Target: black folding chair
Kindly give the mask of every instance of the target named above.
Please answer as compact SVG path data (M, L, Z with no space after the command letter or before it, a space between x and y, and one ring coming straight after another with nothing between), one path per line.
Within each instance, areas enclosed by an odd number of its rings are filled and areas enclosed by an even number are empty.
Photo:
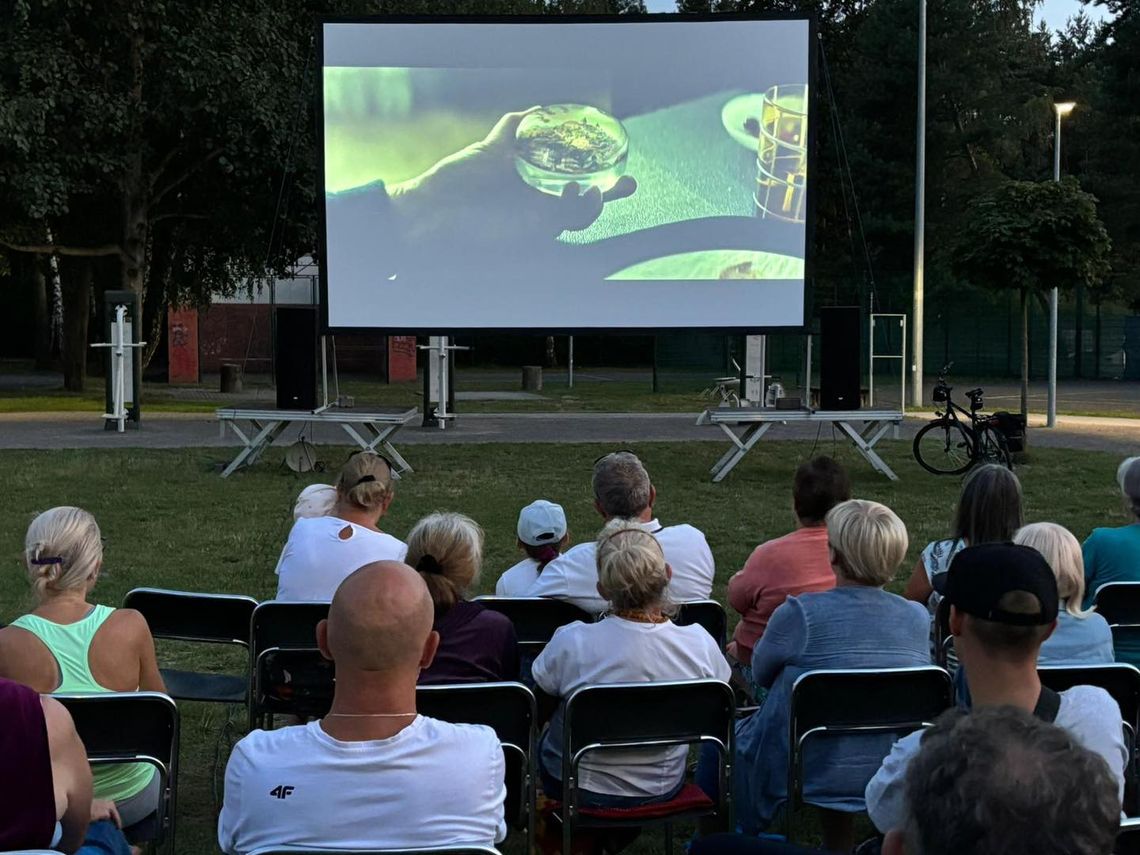
M492 727L503 746L506 764L506 792L505 813L509 825L526 831L528 852L533 851L535 792L534 788L536 715L535 698L531 691L519 682L419 686L416 693L417 711L423 715L454 724L480 724Z
M325 849L321 850L285 846L264 848L253 851L248 855L295 855L300 852L309 855L499 855L498 850L490 846L462 846L435 848L395 850L389 849Z
M1140 669L1124 663L1076 666L1045 666L1037 668L1042 684L1055 691L1062 692L1075 686L1086 685L1102 688L1111 695L1120 708L1123 723L1124 739L1130 761L1125 768L1125 790L1124 807L1127 815L1132 816L1140 812L1140 772L1137 754L1137 734L1140 729Z
M145 617L153 638L191 642L248 647L251 617L258 601L246 596L186 592L151 588L137 588L130 591L124 599L123 608L135 609ZM159 669L170 697L183 700L241 704L246 703L249 679L248 665L244 674L218 674L165 668Z
M634 683L588 686L575 691L567 699L563 717L562 756L563 799L551 816L562 825L563 853L570 853L575 828L626 828L664 824L667 851L672 852L672 822L714 815L721 830L731 830L731 769L734 747L735 697L730 685L713 679L663 683ZM598 750L663 748L699 744L713 744L719 753L719 794L714 802L694 784L687 784L673 800L632 808L605 808L583 807L578 804L579 767L585 755Z
M145 836L159 846L167 842L170 852L174 853L179 744L179 713L174 701L167 695L155 692L130 692L95 694L55 694L54 698L68 708L92 766L131 763L145 763L155 767L160 777L161 793L152 836L149 827Z
M267 601L258 605L251 618L250 649L249 729L271 728L274 714L318 715L322 712L305 713L299 707L307 692L314 691L319 706L321 692L328 696L322 709L326 710L332 694L332 666L322 658L316 648L316 626L328 616L329 602L301 602ZM313 667L312 673L301 669L302 664ZM274 674L284 675L280 682L274 682ZM291 655L297 662L288 662Z
M931 724L943 712L953 705L953 686L950 676L944 669L933 666L910 668L831 670L810 671L800 676L793 685L789 715L789 732L790 744L787 797L784 814L786 839L792 843L793 816L801 802L805 784L803 766L804 745L810 740L824 736L890 734L898 738ZM862 799L867 781L863 781L851 794Z
M1140 819L1121 820L1120 828L1117 835L1114 851L1117 855L1136 855L1140 850Z
M512 621L521 650L533 657L540 653L558 628L577 621L591 623L596 620L596 616L568 602L547 598L510 598L483 596L477 598L477 602L486 608L504 614Z
M1136 649L1140 649L1140 582L1112 582L1100 586L1095 593L1095 603L1097 611L1108 623L1112 632L1115 647L1127 646ZM1119 642L1128 642L1124 646Z
M704 628L718 644L721 651L725 648L727 641L727 616L724 608L719 602L712 600L698 600L684 602L679 605L673 622L679 626L698 624Z

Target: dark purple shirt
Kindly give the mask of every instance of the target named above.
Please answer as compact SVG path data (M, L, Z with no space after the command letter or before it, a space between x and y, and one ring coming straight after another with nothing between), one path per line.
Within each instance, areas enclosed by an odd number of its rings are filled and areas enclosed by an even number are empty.
M0 762L0 851L28 849L47 849L54 835L56 822L56 810L50 752L46 724L39 694L26 686L4 679L0 679Z
M419 684L435 684L510 681L518 680L520 671L517 639L513 625L505 615L487 609L475 602L461 601L435 620L434 629L440 634L440 645L431 667L421 673Z

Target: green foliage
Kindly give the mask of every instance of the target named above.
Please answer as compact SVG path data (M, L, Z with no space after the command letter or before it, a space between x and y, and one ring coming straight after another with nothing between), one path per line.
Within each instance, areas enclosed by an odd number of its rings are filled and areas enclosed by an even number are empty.
M1005 181L972 201L968 206L953 252L956 273L977 285L999 290L1008 289L1029 293L1054 287L1069 291L1077 286L1096 287L1107 274L1110 242L1103 224L1097 216L1095 197L1081 189L1076 179L1070 177L1058 182Z

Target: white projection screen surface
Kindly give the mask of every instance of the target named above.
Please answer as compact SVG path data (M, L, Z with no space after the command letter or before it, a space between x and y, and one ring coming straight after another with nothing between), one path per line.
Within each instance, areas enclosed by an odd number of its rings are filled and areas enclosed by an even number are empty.
M320 123L324 210L321 279L325 327L331 330L381 329L393 332L654 330L683 329L757 331L803 327L806 308L805 267L809 224L809 88L812 83L812 23L804 19L695 19L653 16L632 20L331 20L321 23Z

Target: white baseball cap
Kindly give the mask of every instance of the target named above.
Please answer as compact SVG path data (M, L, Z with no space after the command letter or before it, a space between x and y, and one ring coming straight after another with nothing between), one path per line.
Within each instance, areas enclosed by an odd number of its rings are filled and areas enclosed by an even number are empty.
M313 484L304 488L299 495L294 506L294 519L321 517L330 514L336 503L337 496L335 487L325 484Z
M558 543L567 533L567 524L563 508L559 505L545 500L537 500L522 509L519 516L517 531L519 540L525 544L535 546Z

